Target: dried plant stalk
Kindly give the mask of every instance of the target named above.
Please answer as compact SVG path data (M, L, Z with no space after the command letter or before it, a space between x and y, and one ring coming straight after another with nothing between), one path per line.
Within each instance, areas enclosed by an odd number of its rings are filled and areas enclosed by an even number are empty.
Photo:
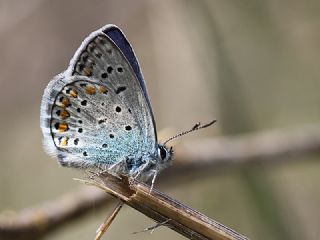
M244 240L248 238L221 224L211 219L197 211L171 198L158 190L154 189L150 192L150 187L142 183L123 176L121 179L117 177L109 175L101 175L93 181L81 180L86 183L100 188L123 201L123 202L156 221L158 223L165 223L164 225L168 227L190 239L197 239L202 240L206 239L217 240Z

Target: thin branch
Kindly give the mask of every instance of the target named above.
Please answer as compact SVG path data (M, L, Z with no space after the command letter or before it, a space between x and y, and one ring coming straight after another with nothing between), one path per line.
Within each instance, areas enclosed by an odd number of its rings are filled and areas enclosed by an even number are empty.
M109 228L111 224L114 220L117 215L123 206L123 202L121 201L119 201L117 206L116 207L113 211L111 215L107 217L103 223L100 226L97 231L97 236L96 234L95 240L100 240L103 236L105 233Z
M93 206L97 209L110 203L113 198L98 189L85 187L79 191L64 195L52 201L44 203L40 207L26 209L16 214L12 214L12 212L5 212L0 215L0 240L33 240L40 239L52 231L62 226L66 223L70 222L91 211L92 211Z
M150 187L144 184L125 177L120 178L110 175L102 175L93 181L82 181L88 184L100 188L110 194L121 200L128 205L149 217L160 223L166 222L165 226L166 226L190 239L203 240L245 240L248 239L229 228L211 219L191 208L171 198L158 190L154 189L150 192Z
M287 161L303 159L302 156L316 154L320 154L320 126L309 126L291 130L276 130L244 135L235 137L227 137L194 141L177 147L176 159L173 166L164 172L167 173L167 179L171 177L176 176L178 171L189 170L218 169L221 167L231 167L238 164L249 164L262 163L266 164ZM0 216L0 239L34 239L38 239L54 230L91 211L93 206L98 208L110 203L112 199L103 192L90 188L85 188L78 192L66 195L54 200L39 207L32 208L16 213L15 215L3 213Z

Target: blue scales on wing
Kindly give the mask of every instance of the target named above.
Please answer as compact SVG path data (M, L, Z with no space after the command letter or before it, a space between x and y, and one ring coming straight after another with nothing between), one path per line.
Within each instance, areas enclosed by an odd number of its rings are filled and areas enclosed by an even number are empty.
M85 39L73 58L67 70L53 79L46 89L42 103L41 124L44 134L44 142L47 150L52 154L58 157L61 164L74 167L101 166L109 166L130 160L133 164L138 166L153 158L157 158L157 140L152 111L140 69L131 47L120 30L112 24L93 33Z

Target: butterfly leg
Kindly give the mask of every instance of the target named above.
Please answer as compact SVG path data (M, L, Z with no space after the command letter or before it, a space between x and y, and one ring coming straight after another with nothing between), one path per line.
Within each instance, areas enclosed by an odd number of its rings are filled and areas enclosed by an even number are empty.
M122 162L118 162L114 164L107 168L106 167L102 165L103 166L96 166L96 168L94 169L89 169L85 170L85 172L89 179L93 180L98 177L100 177L107 173L120 179L121 179L120 175L117 174L115 170L114 172L114 168Z
M133 169L133 175L132 173L133 180L139 179L142 173L144 173L146 169L148 169L150 166L151 165L149 161L148 163L143 164L137 168L135 169ZM147 180L152 176L151 186L150 189L149 193L151 193L155 182L156 176L157 178L158 171L154 169L147 171L147 174L145 174L144 179L141 180Z
M106 169L101 172L98 173L101 174L107 173L112 175L120 179L121 179L121 177L117 172L121 173L122 172L121 167L122 167L121 164L123 164L123 161L119 161L115 163L110 166ZM120 170L117 170L118 166Z
M112 172L113 169L120 164L120 160L119 162L117 162L113 164L109 167L108 168L106 171L108 171Z
M146 163L142 164L140 166L136 167L131 170L132 175L135 180L138 179L139 179L139 178L146 168L150 166L150 164L149 163Z
M154 185L158 172L157 170L151 170L152 174L153 172L152 182L151 180L151 185L150 189L149 194L152 192Z

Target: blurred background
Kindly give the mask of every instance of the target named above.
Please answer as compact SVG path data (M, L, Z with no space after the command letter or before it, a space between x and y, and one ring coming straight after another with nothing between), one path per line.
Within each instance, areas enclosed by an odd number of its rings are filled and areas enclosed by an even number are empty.
M40 103L44 88L52 77L66 69L71 58L83 39L91 32L108 23L116 24L123 30L133 46L140 62L151 98L158 129L173 128L175 132L190 128L197 121L208 121L214 118L219 120L215 127L181 138L179 143L210 137L230 136L273 129L296 128L320 122L320 2L315 0L303 1L293 0L271 1L251 0L238 1L224 0L167 0L105 1L97 0L85 1L81 0L57 1L40 0L18 1L0 0L0 212L18 211L31 206L36 206L82 186L71 178L84 176L78 171L61 167L43 151L39 120ZM253 239L320 239L320 170L319 155L272 165L239 166L216 171L205 175L190 173L175 184L161 185L161 176L157 183L160 190L198 210L210 217ZM105 239L185 239L168 228L159 228L153 234L143 233L134 235L130 233L152 226L153 222L135 210L125 207L113 223ZM93 203L91 214L45 236L45 240L82 239L93 239L95 231L110 210L96 211Z

